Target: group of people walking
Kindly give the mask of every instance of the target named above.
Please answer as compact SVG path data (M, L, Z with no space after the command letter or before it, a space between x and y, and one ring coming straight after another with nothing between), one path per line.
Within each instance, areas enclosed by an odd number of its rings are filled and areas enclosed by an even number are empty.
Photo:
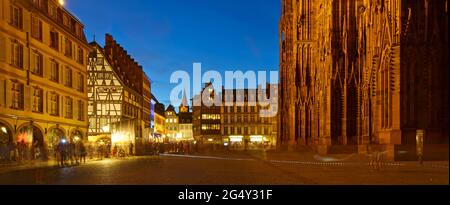
M383 170L385 163L385 154L387 153L375 148L372 144L368 144L367 147L367 154L369 162L369 166L372 170L376 170L378 171Z
M161 143L157 142L145 144L144 149L147 155L156 155L164 153L171 153L186 154L190 154L196 152L197 152L196 146L193 142L185 141L179 141L181 142Z
M109 151L111 150L111 154L113 158L121 158L129 156L133 156L134 154L134 144L132 143L130 143L127 147L122 145L117 145L116 143L112 149L112 150L109 147L108 150ZM127 151L128 149L128 153Z
M78 165L82 163L86 163L86 159L87 151L85 146L83 142L79 141L80 142L66 142L65 140L61 140L56 147L55 152L55 158L58 163L58 167L59 166Z
M44 146L40 146L36 143L28 143L22 140L16 143L13 142L3 143L0 144L0 162L4 163L19 162L23 162L35 160L46 160L47 158L47 150L44 149Z

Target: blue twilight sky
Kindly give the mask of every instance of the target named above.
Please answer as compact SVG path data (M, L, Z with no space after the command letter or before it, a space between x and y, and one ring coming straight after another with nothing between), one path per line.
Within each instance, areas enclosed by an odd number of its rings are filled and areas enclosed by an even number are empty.
M170 75L177 70L185 70L192 74L192 63L197 62L202 63L202 70L217 70L221 72L237 70L245 71L250 70L278 70L279 58L278 33L278 24L281 11L281 0L276 0L66 0L66 8L82 21L85 26L85 32L89 42L93 40L94 34L99 45L104 45L104 33L110 33L144 68L146 73L152 81L152 91L159 101L167 105L170 104L170 92L177 84L170 84Z

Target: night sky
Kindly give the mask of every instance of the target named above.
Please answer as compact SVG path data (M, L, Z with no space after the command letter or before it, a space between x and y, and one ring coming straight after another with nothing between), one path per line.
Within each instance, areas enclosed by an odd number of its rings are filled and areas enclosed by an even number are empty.
M170 92L177 84L170 84L170 77L173 71L182 70L192 73L192 63L201 62L203 71L212 69L222 72L226 70L255 70L278 70L279 59L278 32L278 24L281 12L280 0L93 0L66 0L66 8L82 21L85 26L85 32L89 42L93 40L94 34L99 45L104 45L104 33L109 33L143 66L146 73L152 81L152 91L159 101L167 105L169 104Z

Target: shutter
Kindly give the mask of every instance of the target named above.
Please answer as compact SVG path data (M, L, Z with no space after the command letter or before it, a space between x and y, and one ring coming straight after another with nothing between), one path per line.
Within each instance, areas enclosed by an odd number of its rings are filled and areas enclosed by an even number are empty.
M65 51L64 47L63 46L64 38L63 40L63 35L60 35L58 32L58 35L60 39L58 42L59 47L58 51L64 53Z
M23 9L21 8L19 8L19 26L22 30L24 27L24 20Z
M31 35L31 15L23 15L24 13L23 14L22 10L21 8L22 17L23 21L23 24L22 25L25 32L29 32Z
M0 61L4 61L5 62L7 58L6 54L8 53L7 51L6 42L6 38L0 35Z
M5 84L6 80L2 80L4 79L0 80L0 107L5 107L5 100L6 96L4 95L6 95L5 88L6 90Z
M72 104L73 109L72 112L73 110L73 115L72 115L74 120L80 119L77 117L79 117L78 114L78 107L79 101L75 99L73 99Z
M24 85L24 94L23 92L24 98L24 110L27 111L31 111L31 86L27 85Z
M76 88L77 85L75 84L77 83L76 80L76 73L74 69L72 69L72 78L71 76L72 80L72 88Z
M25 56L23 50L23 45L19 43L19 53L18 58L19 56L18 62L19 60L19 66L20 68L24 68L24 62L25 58L24 60Z
M48 98L49 93L47 90L45 93L45 103L44 101L45 105L45 113L49 114L49 102L50 104L49 100L49 96Z
M51 67L50 62L51 61L43 56L42 60L43 62L43 66L42 70L43 74L45 80L49 80L50 78L50 72L51 70L50 65Z
M13 18L13 9L12 5L10 5L9 10L8 9L7 14L9 11L9 24L12 24Z
M39 39L42 40L43 40L43 24L41 20L37 20L38 22L38 31Z
M41 38L44 45L50 45L50 26L49 28L48 24L42 23L42 31L41 35L42 34Z
M29 55L30 69L29 67L30 72L36 71L35 70L36 66L36 62L35 53L33 49L30 49Z
M5 104L7 108L13 107L12 106L12 94L11 96L12 82L9 80L5 80L5 102L6 100Z
M64 117L65 116L64 113L64 97L61 95L59 96L60 100L59 109L60 107L59 111L59 115L60 117Z
M58 81L59 83L64 85L65 84L64 77L65 72L65 68L62 64L58 64L59 75L59 79Z

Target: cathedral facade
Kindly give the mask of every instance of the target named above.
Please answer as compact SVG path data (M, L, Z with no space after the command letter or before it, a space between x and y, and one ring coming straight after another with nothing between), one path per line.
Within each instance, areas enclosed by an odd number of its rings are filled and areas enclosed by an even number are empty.
M393 149L397 145L415 145L417 130L425 130L424 144L448 144L448 0L282 0L282 14L280 22L280 117L278 141L281 148L290 148L300 145L312 145L323 152L332 145L353 145L362 147L368 144L382 145L387 149Z

